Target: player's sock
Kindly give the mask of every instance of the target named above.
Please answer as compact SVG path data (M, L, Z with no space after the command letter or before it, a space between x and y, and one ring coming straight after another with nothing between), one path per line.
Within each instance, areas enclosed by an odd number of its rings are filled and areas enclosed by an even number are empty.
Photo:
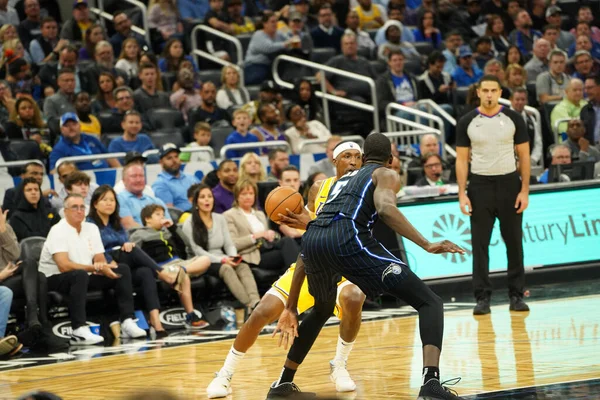
M354 343L355 342L347 342L342 339L341 336L338 336L338 339L334 361L341 361L345 363L347 362L350 353L353 347Z
M423 385L431 379L435 379L439 380L440 376L439 368L437 367L424 367L423 370Z
M219 372L219 374L233 375L239 362L242 360L245 355L245 353L240 352L234 349L234 347L232 346L227 356L223 366Z
M279 379L277 383L277 385L284 383L289 383L293 382L294 377L296 372L297 371L286 367L283 367L282 372Z

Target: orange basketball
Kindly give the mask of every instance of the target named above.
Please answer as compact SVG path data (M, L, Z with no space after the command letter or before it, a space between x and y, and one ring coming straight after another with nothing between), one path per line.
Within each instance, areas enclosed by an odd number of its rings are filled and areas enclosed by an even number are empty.
M303 199L300 193L289 187L278 187L271 191L265 202L265 211L269 219L276 223L280 222L279 214L286 215L286 208L297 214L299 214L304 206Z

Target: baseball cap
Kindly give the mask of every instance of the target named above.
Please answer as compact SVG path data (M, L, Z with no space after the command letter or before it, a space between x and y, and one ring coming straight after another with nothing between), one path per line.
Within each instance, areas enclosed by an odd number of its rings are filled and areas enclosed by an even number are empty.
M143 156L140 152L134 151L131 151L127 152L125 157L124 160L125 165L127 165L135 161L141 161L145 163L147 160L147 158Z
M459 55L458 53L459 58L468 57L468 56L472 56L472 51L470 47L466 45L464 45L459 47Z
M302 19L302 14L296 11L289 13L289 19L290 21L294 21L298 20L301 21Z
M261 91L266 92L270 92L279 93L279 89L275 83L271 80L267 81L266 81L261 85L260 90Z
M88 7L88 1L86 0L75 0L73 4L73 8L75 8L81 5L86 5L84 6Z
M557 13L561 13L562 11L560 7L556 6L549 6L545 14L546 18L553 15Z
M79 122L79 120L75 112L68 112L64 114L63 114L60 119L60 125L61 127L69 121L74 121Z
M159 158L162 158L172 151L176 151L177 153L181 153L180 149L173 143L167 143L160 147L159 156Z

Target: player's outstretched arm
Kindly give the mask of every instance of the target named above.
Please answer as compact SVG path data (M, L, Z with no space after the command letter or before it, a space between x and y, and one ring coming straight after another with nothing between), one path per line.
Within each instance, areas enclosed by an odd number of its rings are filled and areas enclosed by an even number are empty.
M431 253L455 252L464 253L463 249L449 241L444 241L435 243L431 243L421 235L399 210L396 205L396 194L399 190L401 185L399 175L390 169L384 168L378 168L373 174L373 181L376 187L374 194L374 203L378 213L383 222L399 234Z
M279 331L281 334L278 345L283 346L286 350L292 345L294 340L298 335L297 307L300 291L306 275L303 261L300 255L299 255L296 262L296 266L293 277L286 307L280 317L277 325L273 333L273 337L275 337Z

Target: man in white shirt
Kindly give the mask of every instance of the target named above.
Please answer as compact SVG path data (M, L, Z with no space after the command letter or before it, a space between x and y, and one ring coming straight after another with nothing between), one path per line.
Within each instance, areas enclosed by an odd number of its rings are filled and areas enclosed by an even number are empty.
M86 294L89 289L105 289L114 288L118 304L123 338L138 338L146 336L146 332L133 322L134 310L132 282L130 268L125 265L117 265L114 261L108 264L104 254L105 251L98 228L94 223L85 222L85 204L82 195L72 194L66 197L64 205L65 217L50 230L41 254L39 269L47 278L49 291L56 291L69 295L69 308L73 332L69 343L76 345L92 345L105 341L102 336L92 333L86 322Z

